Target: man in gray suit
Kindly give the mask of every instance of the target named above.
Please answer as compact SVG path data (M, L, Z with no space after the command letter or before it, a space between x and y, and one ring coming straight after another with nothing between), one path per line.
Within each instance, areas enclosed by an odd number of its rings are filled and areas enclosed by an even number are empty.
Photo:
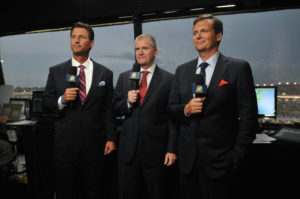
M113 112L118 116L125 116L120 134L118 149L119 171L119 193L120 199L142 199L143 184L146 184L146 194L151 199L164 199L165 186L165 166L169 166L174 164L176 157L176 132L174 124L170 121L167 109L169 93L174 76L166 71L158 67L155 62L155 58L158 54L155 38L149 34L142 34L135 39L135 54L137 62L140 66L137 71L142 75L140 83L140 89L132 88L129 77L130 71L120 74L114 94L113 105Z
M203 15L195 19L193 29L193 39L194 45L199 54L198 58L189 62L180 65L176 70L174 83L171 90L169 103L171 114L180 125L178 155L179 159L178 161L181 175L182 198L223 199L232 199L236 170L247 153L251 144L254 139L257 128L257 109L256 98L252 74L249 63L243 60L227 57L221 54L218 49L220 43L223 35L223 26L221 21L217 18L211 15Z
M70 42L73 55L72 59L57 65L50 68L47 83L42 101L43 109L47 112L56 112L58 116L55 121L54 155L55 182L56 199L65 199L74 198L76 189L74 183L79 181L82 183L79 187L83 189L81 198L92 199L98 199L103 192L103 186L105 182L104 175L105 155L111 153L115 148L115 142L116 136L114 132L114 126L112 122L111 105L113 90L113 72L102 65L95 62L89 57L89 53L94 44L94 33L91 27L87 24L79 22L73 25L70 35Z

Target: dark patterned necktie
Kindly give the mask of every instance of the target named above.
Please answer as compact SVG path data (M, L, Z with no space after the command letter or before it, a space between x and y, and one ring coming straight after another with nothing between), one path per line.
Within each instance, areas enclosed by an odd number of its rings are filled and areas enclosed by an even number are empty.
M83 104L86 98L86 81L84 69L86 67L82 65L78 66L80 67L79 78L79 95L81 102L81 104Z
M205 85L206 83L206 75L205 70L209 64L206 62L202 62L199 66L201 70L200 71L200 77L204 83Z

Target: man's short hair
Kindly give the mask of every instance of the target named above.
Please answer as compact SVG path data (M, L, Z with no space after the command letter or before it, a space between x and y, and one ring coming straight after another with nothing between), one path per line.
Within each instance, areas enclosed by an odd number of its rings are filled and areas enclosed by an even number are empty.
M146 39L144 40L148 40L155 49L157 48L156 41L154 37L155 36L153 36L150 34L142 34L138 36L137 36L135 40L135 44L138 40Z
M89 34L89 38L90 40L94 40L94 32L92 28L89 24L81 22L77 22L75 23L74 23L71 29L70 35L72 35L73 29L76 28L83 28L87 30Z
M213 28L216 34L221 33L223 33L223 23L216 17L210 14L204 14L199 16L194 20L193 25L194 26L200 21L207 19L209 19L213 21Z

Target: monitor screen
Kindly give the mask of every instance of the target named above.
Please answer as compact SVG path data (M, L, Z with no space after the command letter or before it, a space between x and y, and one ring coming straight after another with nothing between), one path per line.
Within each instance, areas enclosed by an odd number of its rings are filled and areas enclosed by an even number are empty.
M255 88L257 100L258 110L258 114L260 117L269 118L276 118L277 111L276 113L277 105L277 87L275 86L257 86Z
M30 109L30 99L18 98L10 98L10 102L8 103L13 104L22 104L22 109L20 115L21 113L21 119L29 119L30 115L29 117Z
M43 113L42 105L42 101L43 91L33 91L32 94L32 103L31 116L33 117L37 117L42 115Z

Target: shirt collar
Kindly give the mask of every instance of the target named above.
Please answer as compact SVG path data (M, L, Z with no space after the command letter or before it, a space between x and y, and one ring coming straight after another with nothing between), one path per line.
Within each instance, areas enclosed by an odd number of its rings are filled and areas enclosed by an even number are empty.
M153 74L156 67L156 63L153 63L153 65L147 69L146 70L147 72L148 70L148 72ZM141 70L141 72L145 71L145 69L141 68L140 72Z
M75 61L74 57L72 57L72 66L75 67L79 67L81 65L85 66L85 68L88 68L90 66L91 62L91 60L89 56L88 59L82 64L80 64L76 59Z
M206 62L210 65L207 66L212 66L213 68L215 67L220 53L219 52L218 50L216 53L207 60L205 62ZM203 62L201 58L200 57L199 55L198 60L197 67Z

